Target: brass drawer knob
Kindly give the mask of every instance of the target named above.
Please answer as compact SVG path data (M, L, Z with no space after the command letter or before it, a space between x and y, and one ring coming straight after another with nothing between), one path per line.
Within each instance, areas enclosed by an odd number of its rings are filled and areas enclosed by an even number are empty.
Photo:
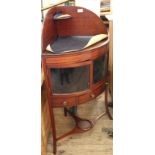
M107 82L105 82L105 85L109 85L109 83Z
M93 94L90 95L92 99L93 98L96 96Z
M67 106L67 101L64 101L63 104L65 106Z

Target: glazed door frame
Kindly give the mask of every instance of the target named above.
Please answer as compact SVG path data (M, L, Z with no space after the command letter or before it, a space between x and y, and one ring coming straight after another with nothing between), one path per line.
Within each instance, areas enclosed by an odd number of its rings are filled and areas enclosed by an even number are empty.
M69 96L81 94L81 93L89 91L92 89L93 81L93 62L91 61L86 61L84 62L76 63L72 63L68 64L68 63L62 65L58 64L52 65L54 64L50 64L46 65L47 73L49 75L48 78L49 84L51 84L50 89L51 95L69 95ZM76 92L68 93L53 93L52 86L52 74L50 72L51 69L60 69L71 68L82 67L84 66L88 66L89 68L89 79L88 84L89 82L89 88L85 90Z

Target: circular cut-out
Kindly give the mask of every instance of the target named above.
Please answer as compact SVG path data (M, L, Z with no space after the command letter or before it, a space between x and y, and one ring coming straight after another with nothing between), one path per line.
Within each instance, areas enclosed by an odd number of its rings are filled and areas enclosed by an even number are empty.
M85 130L89 130L92 126L91 122L87 120L81 120L79 121L78 121L77 125L80 129Z

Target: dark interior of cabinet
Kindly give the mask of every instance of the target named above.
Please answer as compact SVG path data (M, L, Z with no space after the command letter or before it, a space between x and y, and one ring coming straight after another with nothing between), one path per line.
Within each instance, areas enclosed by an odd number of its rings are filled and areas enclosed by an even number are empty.
M83 91L89 89L90 79L90 65L86 65L86 66L73 67L67 68L52 68L50 69L51 79L52 92L57 94L70 93L78 92ZM95 85L98 81L99 82L105 78L107 71L108 54L104 54L102 57L98 58L93 61L93 82Z
M89 89L89 65L85 66L76 67L68 68L61 68L59 69L55 68L50 70L51 74L53 89L53 93L71 93L76 92L83 91L87 89Z
M106 75L107 72L108 54L103 55L102 57L98 58L97 59L93 61L93 83L96 83L104 79Z

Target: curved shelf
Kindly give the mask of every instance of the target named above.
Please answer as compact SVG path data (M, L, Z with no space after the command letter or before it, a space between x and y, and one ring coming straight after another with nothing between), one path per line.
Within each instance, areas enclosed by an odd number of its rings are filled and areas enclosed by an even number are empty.
M56 13L53 17L54 20L61 20L68 19L72 18L72 16L68 14Z
M72 134L81 133L88 131L93 128L97 121L107 113L105 112L104 112L97 116L94 120L90 120L82 118L81 118L78 116L72 113L66 108L65 107L66 112L70 114L70 116L74 119L75 123L76 123L74 128L68 132L64 134L57 138L57 140L59 140L63 138Z

